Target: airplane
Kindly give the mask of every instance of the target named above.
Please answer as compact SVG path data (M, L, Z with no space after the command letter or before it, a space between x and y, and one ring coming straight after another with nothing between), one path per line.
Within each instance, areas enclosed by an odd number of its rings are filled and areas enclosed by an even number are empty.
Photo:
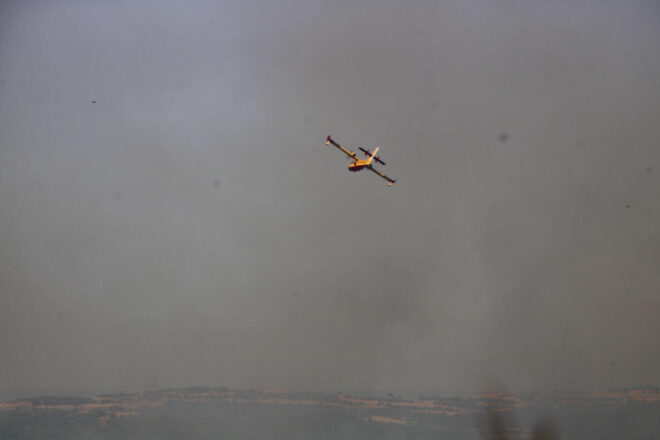
M349 171L356 172L366 168L388 181L387 186L391 187L397 180L389 177L377 169L373 168L372 163L374 160L378 163L385 165L385 163L376 155L380 147L376 147L373 153L360 147L360 149L368 159L359 159L356 153L348 150L336 142L328 135L326 145L330 145L331 144L346 154L353 161L348 167Z

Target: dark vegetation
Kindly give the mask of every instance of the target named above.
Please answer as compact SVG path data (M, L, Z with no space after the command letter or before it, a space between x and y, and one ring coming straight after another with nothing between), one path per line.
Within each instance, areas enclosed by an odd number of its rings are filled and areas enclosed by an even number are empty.
M35 406L37 405L41 406L42 405L50 406L61 405L81 405L87 403L92 403L94 399L82 397L68 396L39 396L35 397L26 399L20 399L19 401L27 402Z

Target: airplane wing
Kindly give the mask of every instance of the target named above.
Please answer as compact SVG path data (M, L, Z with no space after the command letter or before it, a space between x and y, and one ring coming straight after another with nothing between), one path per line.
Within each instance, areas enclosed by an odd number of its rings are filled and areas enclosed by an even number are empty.
M350 151L346 149L342 146L337 143L329 136L328 135L326 145L330 145L331 144L339 149L352 159L358 159L356 153Z
M380 171L374 168L370 165L365 168L367 168L371 171L378 175L384 179L388 181L388 186L390 186L398 180L394 179L393 179L389 177Z

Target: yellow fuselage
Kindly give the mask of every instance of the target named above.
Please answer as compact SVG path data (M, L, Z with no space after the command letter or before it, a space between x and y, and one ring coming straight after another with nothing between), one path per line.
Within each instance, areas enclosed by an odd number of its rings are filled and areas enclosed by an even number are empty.
M371 161L372 160L358 160L356 161L351 163L348 167L349 171L353 171L354 172L359 171L365 167L370 165Z

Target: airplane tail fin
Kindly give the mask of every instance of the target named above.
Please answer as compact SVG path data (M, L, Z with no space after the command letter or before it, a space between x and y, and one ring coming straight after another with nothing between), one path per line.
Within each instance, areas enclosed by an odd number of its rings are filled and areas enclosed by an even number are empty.
M379 149L379 147L376 147L371 155L370 155L368 163L371 164L371 163L375 157Z

